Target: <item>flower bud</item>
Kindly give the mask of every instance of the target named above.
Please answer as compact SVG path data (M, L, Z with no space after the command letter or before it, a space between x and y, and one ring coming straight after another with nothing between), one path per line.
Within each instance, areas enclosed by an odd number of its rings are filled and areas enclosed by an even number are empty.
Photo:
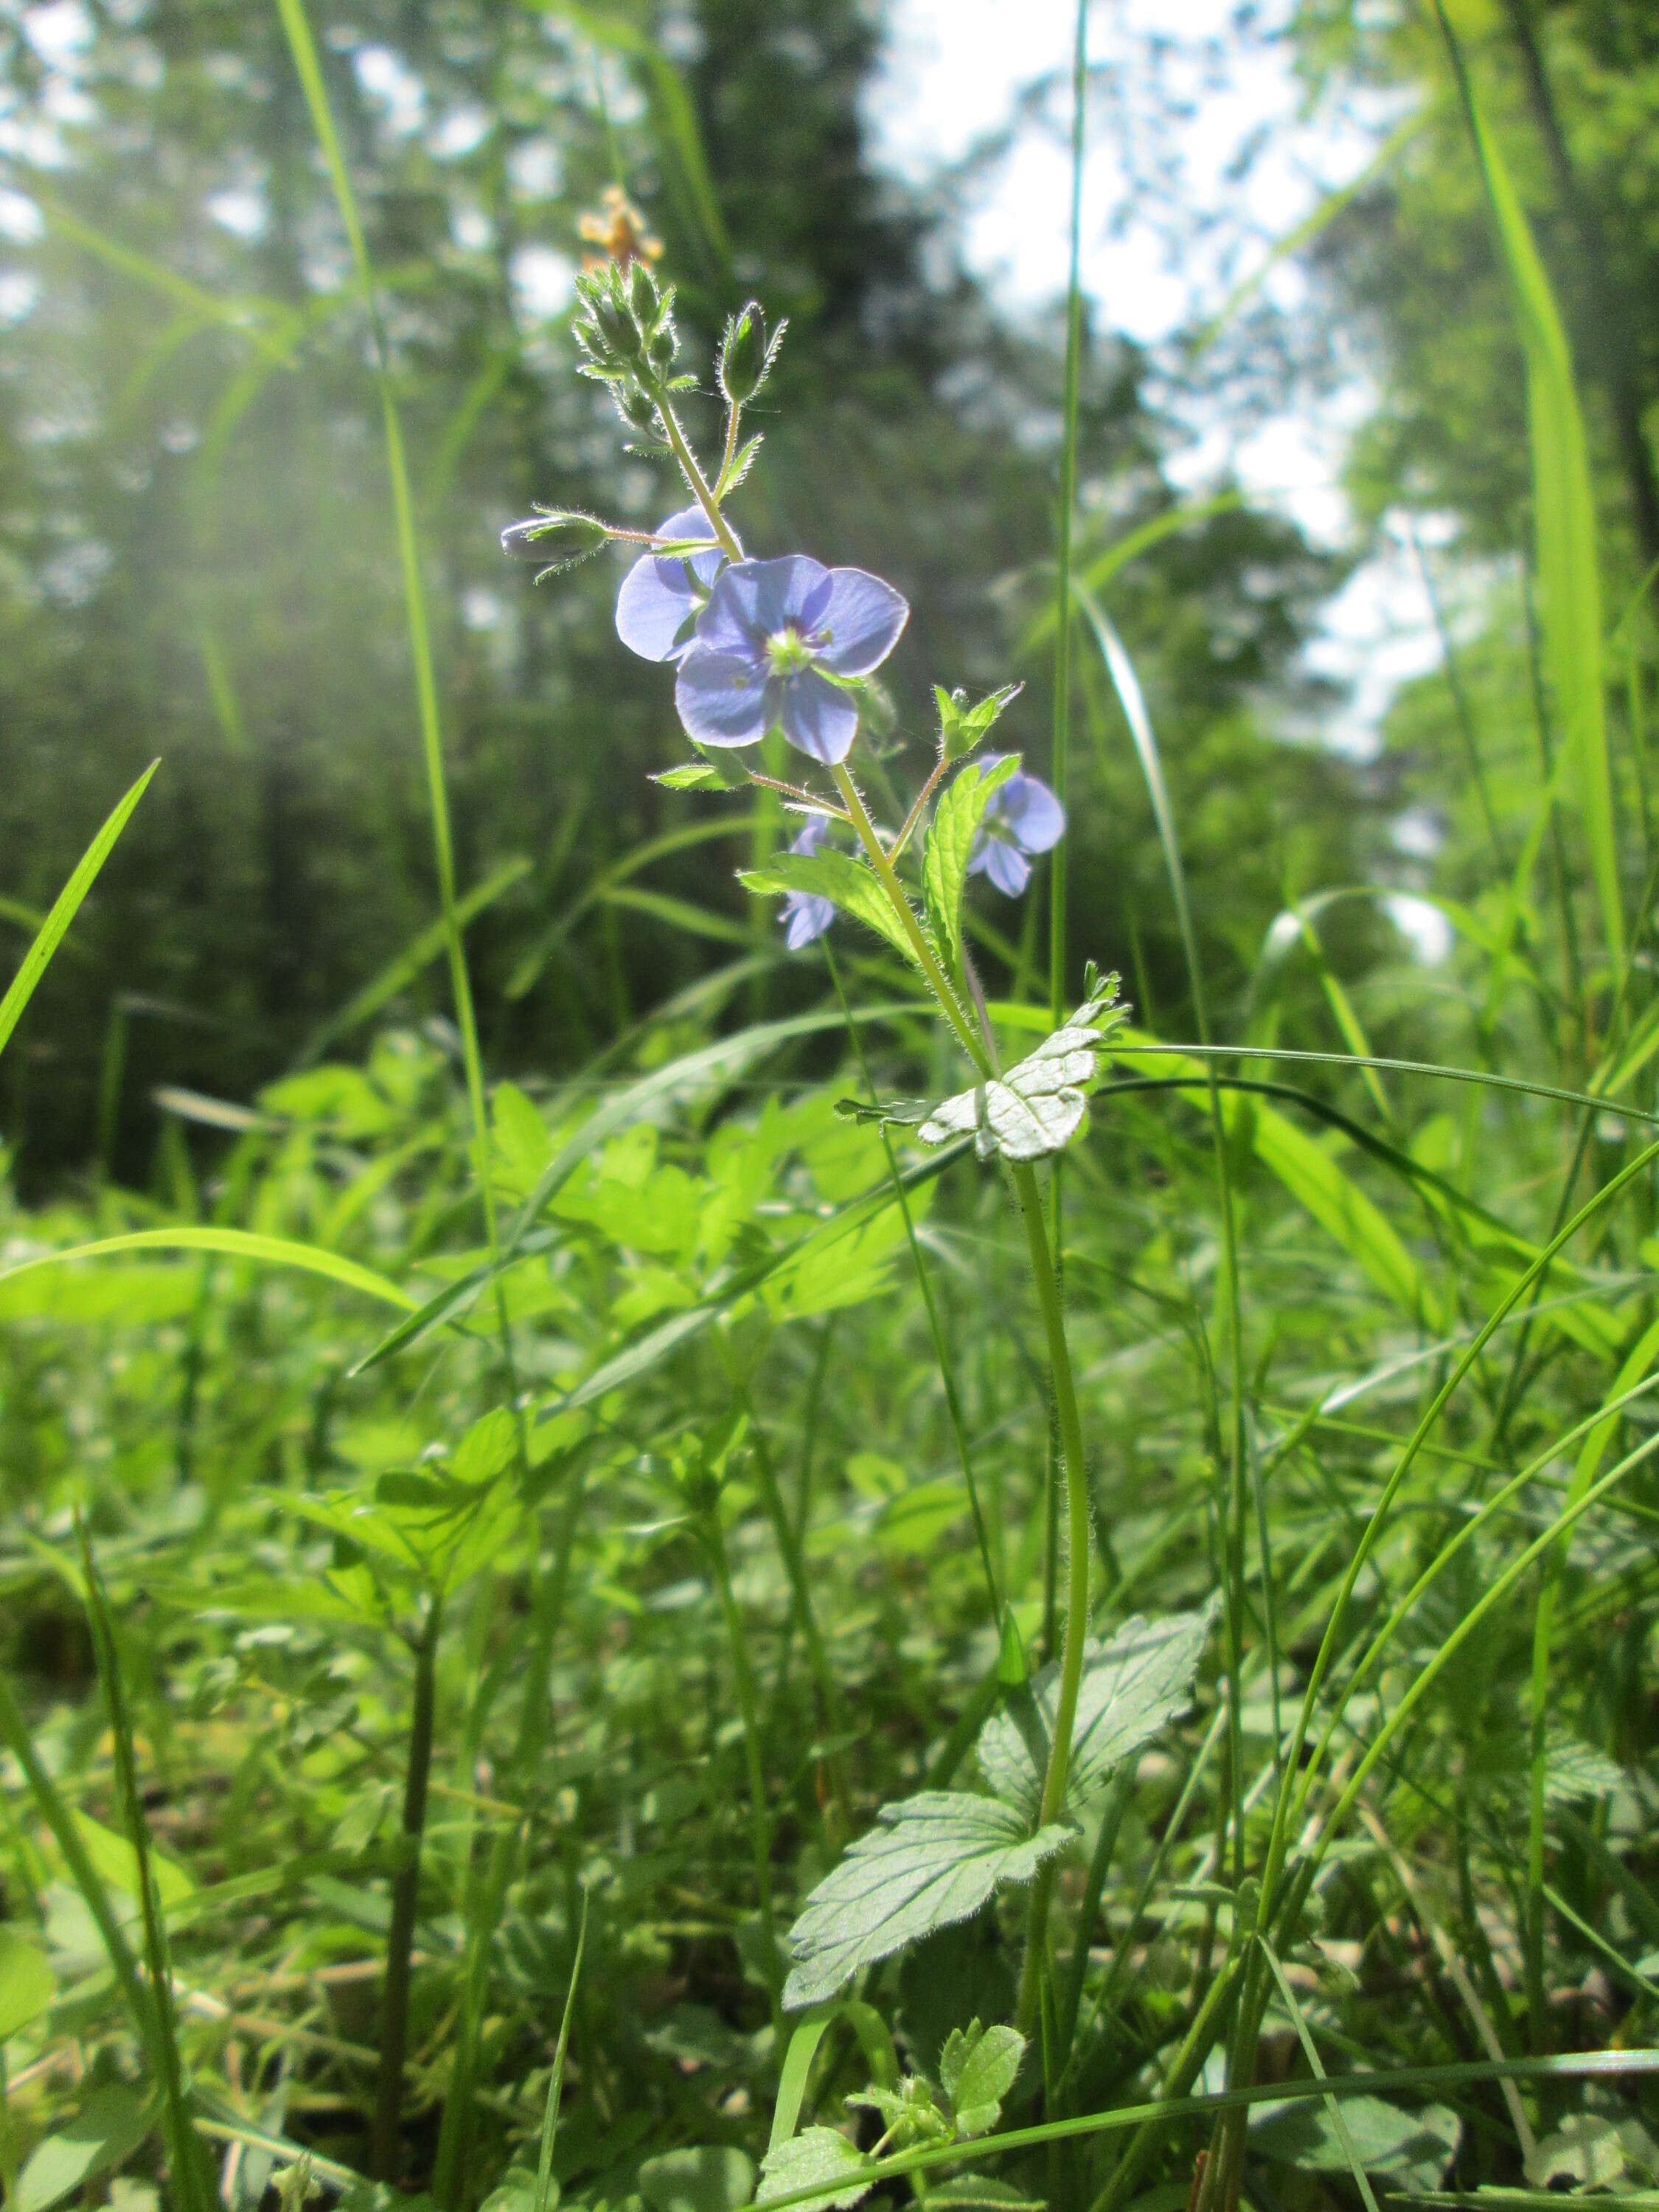
M593 319L606 345L614 355L629 361L639 359L642 349L642 342L638 325L625 307L607 295L595 299L592 308Z
M636 258L629 265L628 277L628 298L634 319L642 330L648 331L659 311L659 295L655 281L646 262Z
M501 548L507 555L532 559L545 566L565 567L597 551L610 541L611 531L601 520L578 511L540 510L532 516L511 525L501 532Z
M641 434L657 435L656 404L639 384L631 380L612 386L612 396L619 413L628 426Z
M651 334L647 345L647 355L653 367L660 372L665 371L672 364L678 351L678 337L672 320L665 319Z
M732 406L744 406L756 395L771 367L784 327L781 322L769 339L760 304L751 301L727 323L719 363L719 380L725 397Z

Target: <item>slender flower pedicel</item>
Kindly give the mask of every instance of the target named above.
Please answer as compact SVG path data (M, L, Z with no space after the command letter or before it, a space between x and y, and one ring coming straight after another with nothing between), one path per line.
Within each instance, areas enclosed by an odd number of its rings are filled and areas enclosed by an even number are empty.
M1049 1967L1046 1928L1057 1854L1071 1840L1071 1753L1085 1666L1091 1547L1083 1440L1057 1274L1036 1165L1060 1153L1086 1126L1086 1100L1112 1030L1123 1017L1115 979L1089 969L1085 1004L1016 1066L1001 1067L963 937L967 878L982 873L1005 896L1018 896L1066 827L1060 800L1012 755L980 750L1020 687L1010 684L978 701L936 685L939 724L932 769L896 833L878 830L848 768L869 678L895 649L910 609L892 584L859 568L830 567L803 553L749 557L724 509L752 463L759 441L738 441L742 411L773 369L781 334L751 301L728 325L716 370L726 419L720 467L705 471L677 416L673 398L693 381L672 373L678 346L671 301L642 258L578 278L584 373L605 384L629 431L673 459L693 499L650 536L611 528L610 537L645 545L620 587L615 617L621 640L644 658L673 666L678 716L702 759L667 773L679 787L720 787L748 777L779 791L807 818L788 849L742 877L750 891L782 897L780 921L791 951L810 945L843 913L872 930L918 974L971 1066L970 1086L940 1101L850 1108L861 1118L914 1127L924 1145L967 1145L1006 1175L1023 1219L1045 1342L1066 1485L1068 1560L1064 1638L1059 1664L1029 1686L1014 1617L1004 1609L1000 1680L1031 1726L1014 1733L1014 1753L981 1742L981 1763L997 1795L928 1792L891 1807L810 1898L790 1936L794 1964L780 1995L785 2009L822 2002L860 1966L976 1908L1002 1883L1030 1883L1031 1896L1018 2029L1000 2030L1017 2056L1036 2017ZM774 732L828 775L829 790L785 782L708 758L753 748ZM547 512L508 532L508 541L581 558L605 525ZM876 1911L880 1861L891 1850L904 1859L891 1877L908 1895L922 1869L932 1912ZM1190 1664L1194 1667L1206 1626L1194 1615Z

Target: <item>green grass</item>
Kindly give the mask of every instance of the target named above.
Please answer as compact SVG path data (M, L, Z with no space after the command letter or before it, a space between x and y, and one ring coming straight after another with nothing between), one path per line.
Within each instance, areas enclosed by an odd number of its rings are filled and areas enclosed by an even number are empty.
M1452 47L1526 361L1547 712L1557 720L1604 959L1575 1033L1551 981L1569 930L1543 842L1557 793L1512 793L1445 976L1402 966L1346 976L1332 910L1386 885L1329 886L1288 901L1236 1003L1207 979L1154 721L1108 597L1182 514L1075 556L1076 216L1058 589L1025 648L1053 642L1056 782L1134 754L1188 975L1190 1036L1151 1017L1115 1038L1087 1138L1018 1211L966 1142L930 1156L837 1102L960 1087L961 1060L927 1028L898 924L834 953L814 1002L733 1026L755 977L754 933L635 879L712 836L705 796L533 914L508 969L510 998L553 962L599 959L607 914L690 929L744 951L713 979L605 1041L586 1067L490 1083L472 1001L465 931L525 878L514 860L467 888L452 830L415 499L392 365L377 343L383 427L440 912L323 1029L236 1127L172 1150L172 1183L141 1192L101 1178L58 1200L3 1202L3 1930L19 2003L0 2004L0 2173L27 2212L75 2200L185 2208L388 2191L465 2212L747 2202L761 2164L907 2077L938 2080L950 2030L1018 2014L1035 2045L993 2132L897 2146L857 2170L921 2197L989 2170L1003 2192L1113 2212L1374 2210L1379 2190L1531 2205L1575 2159L1651 2197L1659 1835L1651 1653L1659 1614L1651 896L1632 901L1604 688L1599 561L1588 443L1558 313L1496 141ZM828 2008L786 2017L790 1924L879 1809L924 1788L973 1787L979 1726L1000 1706L1064 1810L1025 1657L1086 1597L1092 1633L1220 1607L1190 1694L1080 1814L1071 1855L963 1923L867 1969ZM993 995L985 1010L1001 1062L1028 1050L1066 1004L1079 915L1051 910L1048 972L971 921ZM639 62L713 267L728 252L678 74L626 24L568 10L591 39ZM277 9L371 313L374 276L321 62L299 0ZM35 937L0 1006L1 1048L155 771L121 800ZM407 993L442 957L453 1037L408 1016ZM1311 1013L1280 1019L1292 962L1312 973Z

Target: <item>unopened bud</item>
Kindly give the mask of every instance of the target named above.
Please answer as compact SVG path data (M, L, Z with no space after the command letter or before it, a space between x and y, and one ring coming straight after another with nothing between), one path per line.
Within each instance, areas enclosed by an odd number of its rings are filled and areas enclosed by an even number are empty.
M635 259L629 266L628 278L629 303L635 321L642 330L648 330L658 312L659 296L655 281L647 264L643 260Z
M719 362L719 380L725 397L734 406L743 406L751 400L763 382L775 356L785 325L781 321L769 338L760 304L751 301L727 324Z
M655 404L641 386L632 380L611 386L613 398L624 423L641 434L654 435L658 430Z
M642 349L642 341L638 326L626 307L607 295L594 300L592 313L601 335L607 347L617 356L629 361L639 358Z
M501 534L502 550L510 556L534 560L545 568L562 568L588 556L608 543L611 533L608 526L598 518L576 511L544 510L508 526Z
M647 347L647 356L653 367L660 371L665 371L673 363L678 349L678 337L672 320L665 319L649 337Z

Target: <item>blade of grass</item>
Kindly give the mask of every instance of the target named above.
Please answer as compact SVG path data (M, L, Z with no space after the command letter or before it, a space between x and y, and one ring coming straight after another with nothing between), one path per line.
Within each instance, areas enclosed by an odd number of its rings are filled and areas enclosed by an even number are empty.
M532 2212L550 2212L554 2200L552 2163L557 2129L563 2074L586 1933L588 1896L584 1887L576 1947L550 2075L541 2131L536 2184Z
M1525 361L1544 659L1566 747L1573 758L1578 799L1610 966L1616 975L1624 965L1625 938L1602 675L1602 620L1595 506L1587 439L1565 330L1514 185L1480 107L1462 50L1441 0L1435 6L1512 289Z
M0 1284L48 1267L142 1250L167 1250L214 1253L264 1265L290 1267L323 1277L383 1303L413 1311L418 1302L388 1279L339 1255L286 1239L230 1228L187 1224L170 1228L133 1231L38 1255L0 1270Z
M64 937L159 766L159 760L153 761L112 810L57 898L0 1001L0 1052L3 1048Z

